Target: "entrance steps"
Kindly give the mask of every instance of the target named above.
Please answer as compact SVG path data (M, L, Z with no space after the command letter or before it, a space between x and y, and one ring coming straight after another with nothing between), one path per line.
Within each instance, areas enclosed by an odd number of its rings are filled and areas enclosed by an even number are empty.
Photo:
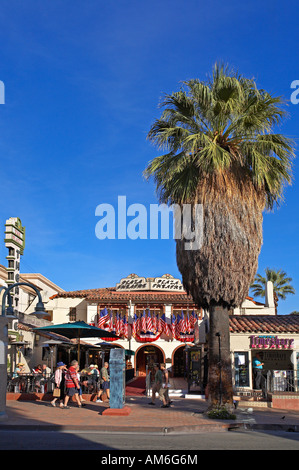
M178 397L190 398L199 399L205 399L205 396L200 394L200 392L194 393L188 393L188 385L187 381L183 378L177 377L168 379L170 383L169 396L173 398Z

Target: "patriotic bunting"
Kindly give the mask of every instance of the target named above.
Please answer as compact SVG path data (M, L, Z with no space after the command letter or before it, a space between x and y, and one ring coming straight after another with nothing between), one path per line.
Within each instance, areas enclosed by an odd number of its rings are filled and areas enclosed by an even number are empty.
M194 328L198 319L197 314L193 311L189 316L189 311L185 314L182 309L181 314L176 315L172 314L170 324L167 324L164 312L160 317L158 313L151 314L150 309L144 310L141 316L134 314L132 329L132 336L139 342L153 342L160 338L161 334L165 334L175 340L183 342L194 342ZM126 315L122 316L117 311L114 319L112 310L109 311L105 308L99 312L97 319L97 326L108 331L112 332L121 337L129 338L129 327ZM114 341L117 339L107 338L106 341Z

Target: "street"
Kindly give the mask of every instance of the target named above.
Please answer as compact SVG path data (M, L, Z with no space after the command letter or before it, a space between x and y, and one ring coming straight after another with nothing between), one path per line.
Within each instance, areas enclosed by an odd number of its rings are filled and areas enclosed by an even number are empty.
M299 433L280 431L248 431L244 430L190 434L170 435L153 434L115 433L99 433L92 431L52 432L40 431L5 431L0 431L0 450L100 450L111 451L112 456L114 451L149 450L174 453L179 451L186 450L198 451L207 450L299 450Z

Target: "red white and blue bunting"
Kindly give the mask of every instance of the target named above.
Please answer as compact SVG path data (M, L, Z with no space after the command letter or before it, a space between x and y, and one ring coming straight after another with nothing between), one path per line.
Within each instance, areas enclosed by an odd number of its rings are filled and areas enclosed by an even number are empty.
M183 342L194 342L194 328L197 322L197 315L193 310L191 314L182 312L177 315L172 315L170 324L166 323L165 314L160 316L156 313L151 314L150 310L145 311L139 316L135 313L133 320L133 324L129 326L126 316L122 316L117 312L114 317L111 309L109 313L106 307L98 313L97 326L107 331L112 332L116 335L128 339L132 337L139 342L153 342L159 339L162 334L166 335L173 340L177 340ZM115 338L106 338L105 341L115 341Z

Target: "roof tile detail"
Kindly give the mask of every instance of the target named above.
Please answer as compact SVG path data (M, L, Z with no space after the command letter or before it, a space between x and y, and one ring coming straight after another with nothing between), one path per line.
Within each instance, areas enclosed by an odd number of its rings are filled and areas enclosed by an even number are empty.
M263 333L267 334L276 333L294 333L299 334L299 315L231 315L229 319L230 329L230 333Z

